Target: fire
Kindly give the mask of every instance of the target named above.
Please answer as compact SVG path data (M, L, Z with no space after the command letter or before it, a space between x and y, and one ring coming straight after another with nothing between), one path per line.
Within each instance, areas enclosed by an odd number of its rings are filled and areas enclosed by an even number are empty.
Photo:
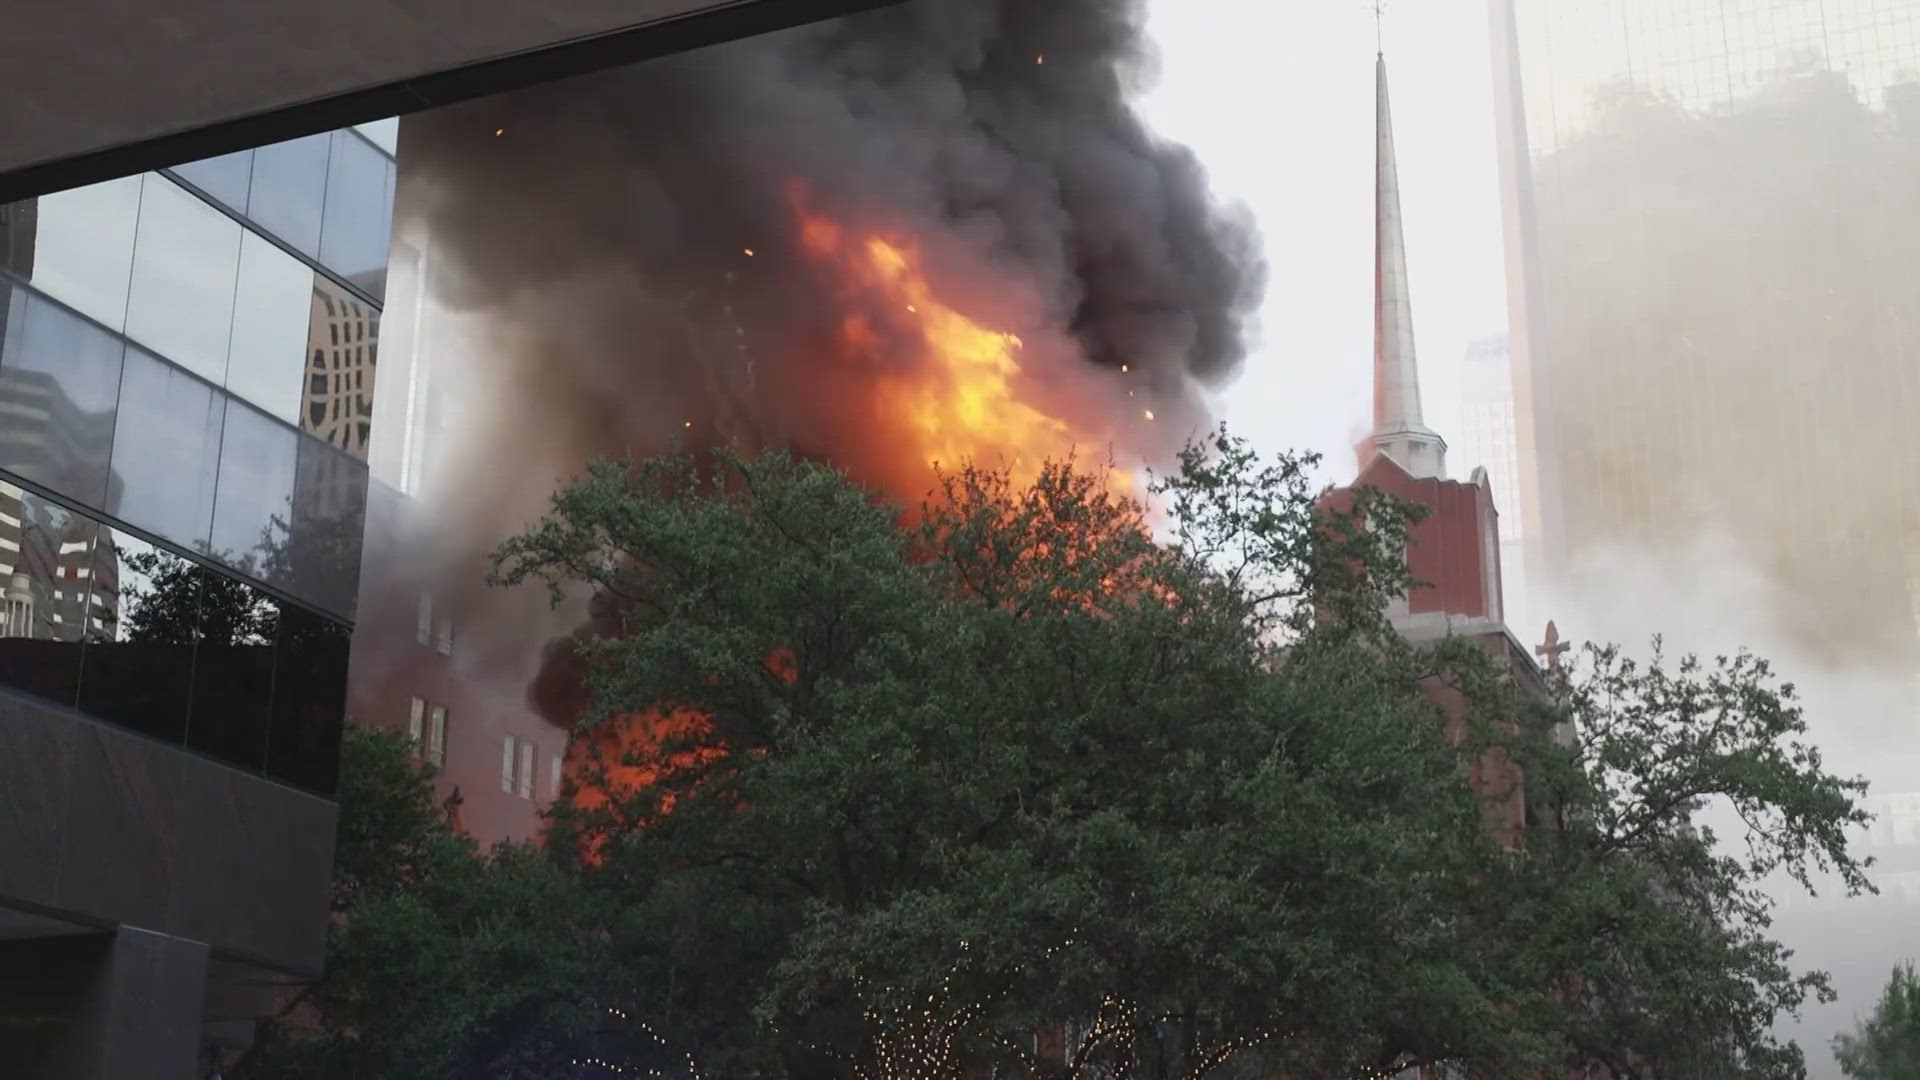
M1065 421L1022 398L1022 353L1026 345L1017 335L985 326L938 299L925 275L918 249L910 243L873 234L856 234L830 218L807 207L801 195L794 199L800 243L805 251L844 282L853 313L842 318L839 344L855 356L880 356L887 350L907 349L917 355L889 357L867 391L871 396L871 416L888 429L886 442L922 466L956 468L969 461L1006 470L1017 487L1031 485L1047 460L1063 460L1088 446ZM862 311L904 312L911 334L884 334ZM1106 478L1113 489L1129 490L1132 478L1117 468Z

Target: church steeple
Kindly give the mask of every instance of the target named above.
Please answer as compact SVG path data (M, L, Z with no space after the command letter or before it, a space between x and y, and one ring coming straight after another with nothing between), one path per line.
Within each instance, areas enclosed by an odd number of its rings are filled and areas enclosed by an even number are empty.
M1376 275L1374 355L1374 428L1363 447L1362 467L1377 454L1385 454L1416 478L1445 478L1445 441L1423 423L1413 331L1385 63L1383 52L1376 61Z

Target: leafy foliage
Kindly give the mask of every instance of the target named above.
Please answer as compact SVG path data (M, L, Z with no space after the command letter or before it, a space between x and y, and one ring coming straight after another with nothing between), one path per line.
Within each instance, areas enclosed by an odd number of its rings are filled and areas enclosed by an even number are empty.
M1753 657L1636 664L1602 648L1551 688L1498 637L1412 646L1385 619L1386 600L1411 585L1399 556L1415 514L1376 493L1331 501L1309 487L1310 459L1265 464L1222 431L1153 485L1169 541L1155 541L1141 507L1066 464L1019 488L992 471L963 468L909 519L823 465L776 455L602 463L555 495L552 514L496 553L496 579L589 593L598 631L578 645L591 701L577 737L587 760L554 813L545 848L477 853L441 821L402 746L351 745L330 975L310 996L311 1023L278 1028L254 1076L557 1077L591 1059L722 1076L954 1077L980 1070L1048 1080L1377 1075L1420 1064L1485 1078L1569 1074L1786 1080L1804 1075L1798 1050L1767 1035L1776 1014L1825 989L1769 938L1761 878L1828 868L1854 889L1865 882L1844 841L1860 786L1826 774L1787 688ZM1736 858L1691 816L1701 803L1728 807L1747 844Z
M1398 557L1414 515L1366 491L1340 507L1309 490L1304 458L1267 466L1223 432L1155 484L1173 543L1154 543L1139 507L1064 466L1023 490L976 468L950 475L910 528L829 468L776 456L603 464L556 497L552 516L498 552L499 579L591 590L607 633L584 647L594 703L587 731L624 730L555 830L622 891L664 905L663 925L711 925L662 1012L699 1012L707 1027L682 1034L709 1054L749 1045L795 1072L896 1074L961 1059L1034 1074L1173 1076L1286 1066L1344 1072L1450 1060L1491 1075L1597 1062L1619 1075L1798 1076L1798 1052L1766 1035L1774 1014L1825 988L1766 937L1761 875L1829 864L1864 885L1841 837L1859 788L1825 775L1790 698L1756 659L1638 668L1603 650L1557 700L1521 691L1499 658L1464 641L1416 650L1391 632L1381 608L1410 584ZM1514 853L1491 830L1486 781L1499 761L1519 764L1539 826ZM1731 801L1749 824L1749 857L1725 859L1685 810L1714 797ZM1061 1019L1079 1023L1075 1052L1035 1058L1031 1033ZM720 986L702 985L699 958L727 972Z
M411 757L407 741L391 733L349 726L343 745L341 815L326 976L294 993L232 1075L270 1080L280 1078L559 1080L605 1073L580 1069L575 1060L587 1054L622 1063L624 1054L652 1052L652 1037L608 1018L606 974L600 953L608 921L586 884L531 847L506 845L484 855L449 826L433 799L429 772Z
M1853 1034L1835 1038L1834 1051L1846 1074L1854 1080L1892 1080L1920 1075L1920 981L1911 962L1895 967L1885 991L1872 1016L1860 1024Z

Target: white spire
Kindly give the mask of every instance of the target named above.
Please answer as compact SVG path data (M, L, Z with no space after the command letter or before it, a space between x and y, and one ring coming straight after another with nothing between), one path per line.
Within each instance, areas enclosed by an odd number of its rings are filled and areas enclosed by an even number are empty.
M1424 425L1421 407L1384 56L1377 57L1376 238L1375 356L1374 361L1374 428L1363 449L1363 466L1376 453L1384 453L1416 478L1445 478L1445 440Z

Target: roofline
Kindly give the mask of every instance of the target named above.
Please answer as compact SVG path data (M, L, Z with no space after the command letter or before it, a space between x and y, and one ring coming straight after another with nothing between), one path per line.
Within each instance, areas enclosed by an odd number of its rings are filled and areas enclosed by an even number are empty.
M0 173L0 203L17 200L477 98L894 4L900 0L744 0L630 27L332 95L201 126L30 165Z

